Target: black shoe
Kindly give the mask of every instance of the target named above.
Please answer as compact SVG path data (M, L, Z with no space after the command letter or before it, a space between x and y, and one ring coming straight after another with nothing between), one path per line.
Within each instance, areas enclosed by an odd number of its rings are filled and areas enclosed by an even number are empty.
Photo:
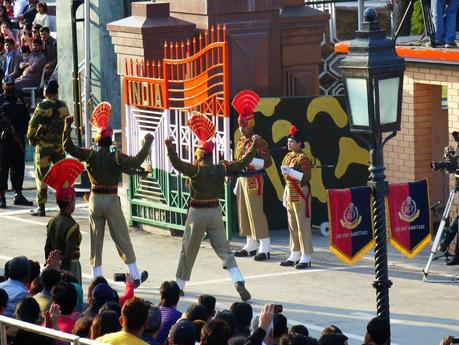
M311 262L304 262L302 263L297 263L295 266L296 269L306 269L311 267Z
M447 262L446 265L451 266L455 265L459 265L459 255L456 255L452 257L452 259Z
M255 255L257 251L255 250L249 252L244 249L243 249L239 251L236 251L234 254L235 257L244 257L253 256Z
M242 300L243 301L245 302L251 299L251 296L249 292L245 287L245 285L243 281L238 281L240 282L236 282L235 285L236 289L240 296Z
M180 289L179 296L182 297L185 295L184 292L184 290L182 289Z
M27 206L32 206L33 204L34 203L26 199L22 193L16 193L15 197L14 198L14 205Z
M294 266L299 263L298 262L298 261L285 260L280 262L280 266L288 267L289 266Z
M42 217L46 216L45 205L43 204L39 204L39 205L36 209L32 210L31 211L31 215L35 216L39 216Z
M134 288L138 288L140 285L142 283L147 280L149 275L147 271L145 270L141 272L141 278L139 279L135 279L134 282Z
M445 47L446 48L456 48L458 47L455 41L451 41L453 42L446 42Z
M4 209L5 207L6 209L6 200L4 199L0 199L0 208Z
M267 253L258 253L258 254L254 256L254 260L257 261L264 261L269 259L270 258L270 254L269 252Z

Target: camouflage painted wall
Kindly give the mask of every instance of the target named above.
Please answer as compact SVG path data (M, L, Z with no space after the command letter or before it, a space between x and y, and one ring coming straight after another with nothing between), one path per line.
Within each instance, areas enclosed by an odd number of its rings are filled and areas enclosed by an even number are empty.
M333 165L333 168L313 168L311 185L313 213L312 224L318 226L327 220L326 189L366 185L368 174L369 152L363 143L350 134L348 116L346 112L344 97L320 96L320 97L262 98L256 110L256 124L255 131L267 141L270 147L274 163L266 172L265 181L264 208L268 219L270 229L287 229L287 219L285 209L282 205L282 198L284 187L284 182L280 173L280 167L283 157L287 153L286 142L290 127L294 125L305 133L308 139L305 145L304 151L312 160L314 166ZM234 144L238 139L241 133L237 129L237 114L233 114L232 119ZM237 227L232 231L238 231Z

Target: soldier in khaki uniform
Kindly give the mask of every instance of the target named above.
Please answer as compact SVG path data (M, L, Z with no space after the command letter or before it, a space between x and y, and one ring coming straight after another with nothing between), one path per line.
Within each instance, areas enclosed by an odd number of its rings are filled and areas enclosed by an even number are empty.
M57 98L59 85L54 80L49 82L44 91L45 99L38 104L30 121L27 134L30 144L35 147L35 174L37 201L38 205L37 209L32 211L32 215L39 216L45 216L45 206L47 199L47 185L42 182L43 178L49 170L51 165L65 158L65 155L62 146L62 135L65 117L69 116L69 112L66 104Z
M214 251L222 259L223 268L227 269L243 301L251 299L250 294L245 287L244 279L238 267L226 236L221 210L219 204L219 198L224 192L225 176L239 173L244 168L248 165L253 158L256 149L254 146L258 145L259 137L254 137L251 145L247 147L247 154L239 160L232 162L223 161L215 165L212 161L212 152L214 148L214 143L209 141L215 133L215 127L203 133L200 129L209 127L204 123L208 122L213 125L205 116L197 112L189 119L189 125L200 140L199 145L196 151L194 164L182 161L178 156L171 138L165 141L168 150L168 154L173 167L183 174L189 177L190 199L188 214L185 226L185 231L182 242L182 249L176 275L176 280L181 290L184 290L185 282L190 279L192 269L203 237L206 232Z
M309 158L301 151L304 147L305 138L304 134L292 126L288 139L288 148L290 152L283 158L281 169L283 175L286 182L283 203L287 210L290 235L290 245L291 255L285 260L280 263L281 266L294 266L298 269L305 269L311 267L311 255L313 252L311 228L311 205L310 186L309 182L311 178L311 164Z
M263 177L260 170L268 168L272 163L272 159L266 141L262 140L260 145L257 149L254 159L249 166L244 176L237 179L235 191L237 198L238 219L241 236L246 236L247 241L245 246L239 251L235 252L235 256L240 257L254 256L254 260L261 261L269 259L270 255L270 240L267 220L263 208L263 190L264 184ZM237 144L235 159L239 160L245 155L253 143L253 138L255 122L255 118L253 112L261 98L254 92L249 90L245 90L238 93L234 98L232 104L239 114L238 121L239 127L242 134ZM260 241L257 254L257 252L258 240Z
M74 145L70 136L73 117L67 117L65 125L63 139L63 146L66 152L85 163L91 185L91 194L89 200L90 232L91 249L90 254L90 261L92 268L92 277L102 276L102 254L105 226L107 222L113 240L120 256L127 265L129 272L134 278L134 284L136 288L148 275L146 271L140 273L136 264L136 256L128 232L126 221L121 208L120 199L118 195L118 185L122 172L129 172L138 168L147 157L153 138L152 134L146 134L143 147L136 156L131 157L111 148L113 131L108 125L111 113L111 107L107 102L103 102L97 106L92 115L91 123L100 130L95 140L97 144L90 149L82 149Z

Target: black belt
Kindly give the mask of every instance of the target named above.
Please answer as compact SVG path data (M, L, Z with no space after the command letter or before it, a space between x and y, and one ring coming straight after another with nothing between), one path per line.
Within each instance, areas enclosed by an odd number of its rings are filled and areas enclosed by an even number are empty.
M116 185L92 185L91 188L91 192L95 194L117 194L118 192L118 186Z
M190 199L189 206L189 207L200 208L214 208L219 207L219 199L203 200Z

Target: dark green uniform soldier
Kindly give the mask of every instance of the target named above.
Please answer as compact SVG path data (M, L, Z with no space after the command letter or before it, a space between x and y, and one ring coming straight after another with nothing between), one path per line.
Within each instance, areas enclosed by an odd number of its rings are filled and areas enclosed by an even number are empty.
M242 171L252 160L256 152L256 148L260 141L258 136L254 136L254 143L246 155L239 160L232 162L223 161L217 164L212 164L212 152L215 144L209 140L215 133L215 128L206 134L202 132L203 128L211 128L212 123L206 124L206 120L210 122L205 116L196 112L189 120L190 127L200 140L200 144L196 151L196 162L192 164L181 160L178 156L171 138L165 140L170 160L174 168L184 175L189 176L190 198L189 208L185 226L179 263L176 274L176 281L182 291L186 282L190 279L193 266L198 253L203 236L207 234L213 249L222 261L223 268L227 269L242 300L246 301L252 297L245 287L244 279L239 269L227 239L218 198L224 193L225 176L235 175Z
M27 134L30 144L35 147L35 174L37 201L38 208L31 213L36 216L45 216L45 205L47 201L47 185L42 182L43 178L49 170L51 165L65 158L65 155L62 146L62 136L65 117L69 116L69 112L65 103L57 99L58 89L59 86L55 80L49 82L45 89L45 99L38 104L30 121Z
M105 224L108 223L109 231L121 258L128 267L129 272L134 278L134 285L137 286L149 276L146 271L140 273L137 267L135 253L128 232L126 221L121 208L120 198L117 194L118 186L122 172L129 172L139 168L148 155L153 138L152 134L146 134L143 147L136 156L131 157L111 148L113 131L108 125L111 112L111 108L107 102L102 102L95 109L90 122L99 129L98 135L95 139L98 144L90 149L82 149L74 145L70 136L73 117L68 117L65 124L63 139L63 147L67 153L85 163L91 185L91 194L89 200L90 232L91 247L90 252L90 261L92 269L92 277L102 276L102 254ZM104 113L101 120L105 124L101 125L96 116L102 108ZM108 116L105 112L109 112Z

